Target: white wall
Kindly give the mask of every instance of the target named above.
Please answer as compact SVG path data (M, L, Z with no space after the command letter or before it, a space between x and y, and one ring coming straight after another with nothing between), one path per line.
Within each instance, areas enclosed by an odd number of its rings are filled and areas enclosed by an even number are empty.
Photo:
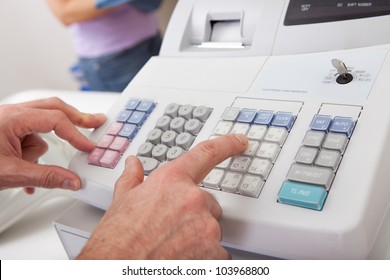
M0 99L17 92L30 89L44 88L45 89L54 89L77 90L79 85L73 79L68 69L78 60L74 53L69 35L65 27L61 25L51 13L48 8L45 0L1 0L0 17ZM170 15L177 1L178 0L164 0L163 4L158 15L160 20L161 30L164 31Z
M76 60L67 30L52 16L46 5L45 0L1 0L0 17L0 98L19 91L36 88L71 89L77 89L78 85L73 80L68 71L69 68Z

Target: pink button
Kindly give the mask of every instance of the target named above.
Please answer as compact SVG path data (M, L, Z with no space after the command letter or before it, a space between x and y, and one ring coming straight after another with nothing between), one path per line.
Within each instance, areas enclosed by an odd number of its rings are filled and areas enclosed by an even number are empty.
M106 150L99 162L101 166L109 168L114 168L118 162L120 158L120 153L116 151L110 150Z
M128 138L122 137L115 137L115 138L109 147L110 149L118 151L122 154L123 154L125 150L126 150L129 145L130 142Z
M107 134L113 135L117 135L120 131L122 128L124 124L123 123L115 122L110 125L110 126L107 130Z
M113 141L115 137L111 135L103 135L103 136L99 141L97 144L97 147L104 148L108 148Z
M99 148L95 148L88 156L87 161L88 159L89 164L97 165L101 165L100 164L99 162L105 151L104 149Z

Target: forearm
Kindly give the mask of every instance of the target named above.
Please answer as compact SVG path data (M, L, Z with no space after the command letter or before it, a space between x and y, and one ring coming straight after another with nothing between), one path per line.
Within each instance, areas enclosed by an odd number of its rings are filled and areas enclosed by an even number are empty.
M97 9L95 5L95 0L46 0L50 9L53 13L64 25L68 25L76 22L80 22L90 20L102 16L111 12L113 8L101 9Z

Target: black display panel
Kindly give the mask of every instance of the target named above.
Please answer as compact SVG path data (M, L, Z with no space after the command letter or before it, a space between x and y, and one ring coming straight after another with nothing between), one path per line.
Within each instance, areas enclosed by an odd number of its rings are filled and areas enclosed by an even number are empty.
M284 25L295 25L316 23L337 21L371 17L389 15L390 13L390 0L353 1L327 0L290 0L290 2L286 14Z

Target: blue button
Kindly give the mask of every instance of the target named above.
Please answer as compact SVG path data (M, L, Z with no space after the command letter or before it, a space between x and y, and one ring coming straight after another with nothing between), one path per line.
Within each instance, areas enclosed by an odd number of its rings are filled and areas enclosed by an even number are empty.
M121 111L117 117L116 121L117 120L119 122L126 122L130 117L133 112L133 111L128 110L124 110L122 111Z
M237 122L246 123L252 123L256 116L257 112L257 110L253 109L248 109L244 108L246 109L242 109L237 119Z
M277 112L272 122L273 127L274 126L283 127L290 131L295 121L295 117L296 118L292 113L288 112Z
M131 98L133 99L130 99L126 105L126 109L131 110L135 110L139 104L140 102L140 100L138 99Z
M138 126L142 126L142 125L147 118L148 115L145 112L135 111L133 113L127 121L127 123L129 123L134 124Z
M320 210L322 209L328 193L327 193L325 189L319 186L301 183L289 181L285 181L282 186L279 192L278 196L278 200L280 203L292 205L311 209L316 210Z
M130 138L128 139L133 140L136 135L138 132L138 127L136 125L132 124L125 124L121 130L118 135L120 136Z
M272 120L274 116L274 112L273 111L261 110L257 113L257 115L254 121L255 124L264 125L269 126L270 125Z
M156 105L152 100L143 99L145 100L141 100L140 104L137 106L136 110L148 113L148 114L152 112Z
M315 115L312 120L310 127L313 130L322 131L327 132L332 121L332 117L327 115Z
M355 123L352 118L344 117L335 117L331 126L330 129L331 132L340 133L346 134L349 139L352 134L353 130L355 126Z

